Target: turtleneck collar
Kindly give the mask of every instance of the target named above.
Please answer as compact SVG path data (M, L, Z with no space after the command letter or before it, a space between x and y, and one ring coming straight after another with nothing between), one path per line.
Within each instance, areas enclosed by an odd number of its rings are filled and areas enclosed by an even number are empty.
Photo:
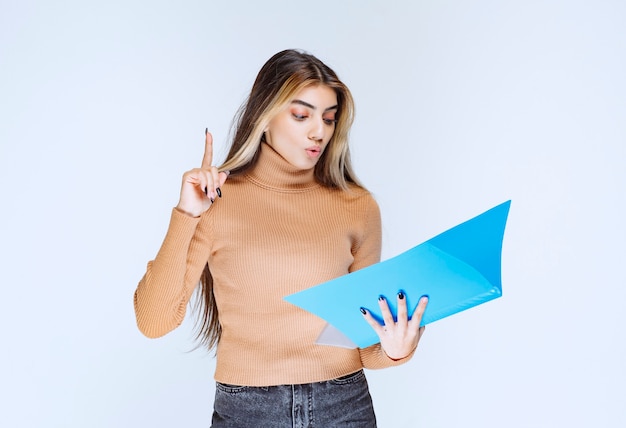
M320 185L315 179L314 174L314 168L303 170L298 169L286 161L282 156L266 143L262 142L260 148L259 158L255 166L246 173L246 177L254 183L260 186L271 190L282 191L301 191L314 188Z

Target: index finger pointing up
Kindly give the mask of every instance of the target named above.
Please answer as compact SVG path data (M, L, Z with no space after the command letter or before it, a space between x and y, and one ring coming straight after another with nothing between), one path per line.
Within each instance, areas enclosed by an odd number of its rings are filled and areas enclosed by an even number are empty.
M213 141L211 133L208 133L208 127L205 131L205 149L203 158L201 166L202 169L208 169L212 166L213 146Z

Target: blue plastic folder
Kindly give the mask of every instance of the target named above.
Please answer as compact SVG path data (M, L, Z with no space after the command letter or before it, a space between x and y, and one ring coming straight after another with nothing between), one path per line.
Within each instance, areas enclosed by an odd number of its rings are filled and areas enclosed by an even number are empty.
M400 289L405 293L410 315L414 310L421 296L428 295L429 303L422 319L422 326L502 296L501 273L501 254L504 231L511 201L507 201L418 245L395 257L349 274L285 297L287 301L325 319L329 324L316 343L348 347L366 347L379 341L378 336L364 320L359 308L367 308L382 324L382 316L377 303L379 296L384 295L395 317L397 309L396 296Z

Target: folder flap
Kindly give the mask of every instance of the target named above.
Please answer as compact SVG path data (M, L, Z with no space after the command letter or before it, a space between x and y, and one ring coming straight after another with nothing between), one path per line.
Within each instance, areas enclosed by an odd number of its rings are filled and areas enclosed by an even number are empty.
M511 201L509 200L497 206L426 241L451 255L456 257L472 266L493 284L501 288L501 254L504 232Z

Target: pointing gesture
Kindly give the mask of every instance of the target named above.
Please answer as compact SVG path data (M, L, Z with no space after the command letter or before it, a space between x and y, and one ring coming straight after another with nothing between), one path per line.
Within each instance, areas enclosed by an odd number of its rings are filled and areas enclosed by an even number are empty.
M213 151L213 139L207 128L205 132L205 149L203 159L200 168L195 168L184 173L182 182L179 202L176 208L192 216L197 217L203 213L210 207L217 197L221 197L221 188L228 176L227 172L218 172L218 168L212 165Z
M212 166L213 148L213 143L212 134L208 132L208 127L205 131L205 149L201 166L202 170L203 169L209 170Z

